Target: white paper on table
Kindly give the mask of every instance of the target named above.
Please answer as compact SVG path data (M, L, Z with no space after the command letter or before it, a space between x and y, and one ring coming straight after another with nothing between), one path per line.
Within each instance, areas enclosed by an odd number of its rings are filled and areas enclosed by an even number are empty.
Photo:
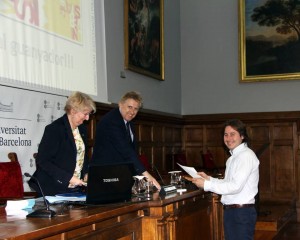
M190 167L181 165L182 164L177 163L180 167L192 177L195 178L203 178L199 175L198 174L194 167Z
M86 201L86 196L78 197L71 197L55 196L45 196L46 199L50 204L64 202L64 201L73 202L81 202Z
M29 213L28 212L24 210L28 209L32 209L35 204L35 199L28 199L24 200L8 200L5 208L7 217L8 216L19 215L25 216Z
M31 209L35 204L35 199L27 199L25 200L9 200L7 201L5 209L8 210L16 210Z

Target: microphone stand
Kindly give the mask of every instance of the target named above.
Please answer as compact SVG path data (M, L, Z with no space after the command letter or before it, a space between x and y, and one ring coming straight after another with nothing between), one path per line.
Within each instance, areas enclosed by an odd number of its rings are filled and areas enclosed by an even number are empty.
M163 185L161 187L159 194L162 198L163 197L168 194L171 193L176 192L177 190L175 186L170 185L166 185L159 171L155 165L153 163L152 165L152 169L153 167L159 177Z
M159 178L164 186L165 185L166 185L159 171L155 165L153 163L152 165L152 169L153 167L156 173L159 177Z
M30 177L35 180L42 195L46 209L38 209L31 213L26 216L28 218L51 218L56 215L56 212L50 209L49 205L46 199L39 182L38 179L28 173L24 173L24 174L26 177Z

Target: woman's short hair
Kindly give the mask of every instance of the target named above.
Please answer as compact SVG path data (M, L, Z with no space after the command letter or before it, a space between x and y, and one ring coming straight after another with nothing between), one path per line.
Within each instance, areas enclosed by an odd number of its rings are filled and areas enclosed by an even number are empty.
M224 124L224 127L223 132L224 132L226 127L229 126L231 127L238 132L239 132L240 136L243 136L243 141L241 142L246 142L246 144L250 140L248 135L247 132L246 126L241 120L237 119L229 119L231 120L227 120Z
M90 96L84 93L77 91L75 92L73 92L68 98L64 109L66 113L68 113L73 109L77 111L86 111L84 110L92 111L92 113L95 113L96 111L96 105L93 100Z

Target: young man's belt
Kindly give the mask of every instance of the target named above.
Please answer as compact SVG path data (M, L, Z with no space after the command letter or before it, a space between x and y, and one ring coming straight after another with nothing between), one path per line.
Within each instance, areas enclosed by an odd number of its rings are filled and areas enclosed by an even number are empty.
M231 204L229 205L223 205L224 210L225 209L238 208L246 208L253 207L256 205L254 204Z

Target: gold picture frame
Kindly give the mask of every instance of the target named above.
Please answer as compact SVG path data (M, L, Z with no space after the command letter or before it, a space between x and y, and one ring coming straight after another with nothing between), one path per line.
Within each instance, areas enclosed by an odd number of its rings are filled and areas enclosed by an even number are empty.
M162 0L124 0L124 17L125 59L125 68L160 80L164 80L164 40L163 17L164 17L163 10L164 5Z
M240 82L255 82L264 81L287 80L300 80L300 34L296 34L299 29L296 23L288 22L294 15L298 14L299 2L293 5L291 0L284 1L266 0L259 0L255 1L249 0L239 0L239 56Z

